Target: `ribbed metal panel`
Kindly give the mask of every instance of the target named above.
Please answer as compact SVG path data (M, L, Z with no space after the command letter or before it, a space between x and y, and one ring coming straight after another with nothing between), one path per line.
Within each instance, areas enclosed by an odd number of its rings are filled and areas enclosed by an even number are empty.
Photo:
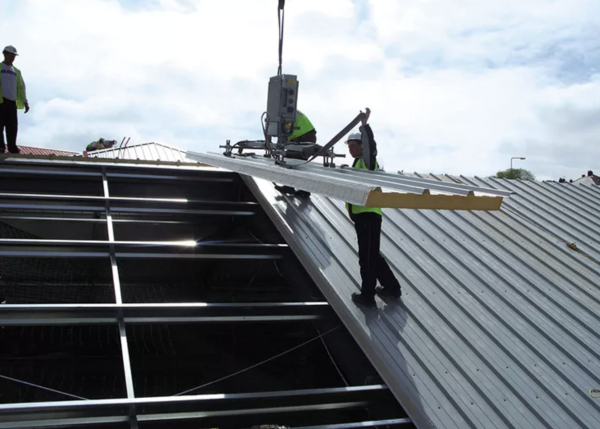
M514 192L509 199L505 199L503 203L503 209L518 216L526 216L532 224L556 237L566 244L575 243L578 249L596 259L600 260L600 207L600 188L578 184L551 182L547 182L512 180L489 178L470 178L459 176L438 176L440 180L456 182L467 185L490 187L500 190Z
M417 208L488 210L498 210L504 197L508 197L511 193L477 186L442 182L430 179L421 179L382 172L366 171L350 168L330 168L314 163L306 163L293 160L288 161L297 165L293 168L285 168L275 164L274 160L262 156L246 157L234 156L228 157L221 154L205 154L189 152L188 157L199 162L233 171L242 174L297 188L304 191L313 192L350 203L365 206Z
M288 242L418 427L423 428L597 428L600 421L600 400L591 398L588 390L600 387L600 241L597 216L600 211L600 190L565 184L439 176L445 181L515 192L497 212L481 212L384 209L382 251L404 287L401 303L378 301L378 310L365 310L355 306L349 296L361 286L355 233L342 202L315 194L306 201L278 194L271 184L260 179L245 178ZM567 243L577 243L574 250Z
M195 162L188 158L186 152L182 150L162 144L151 142L122 147L114 147L110 149L95 151L87 153L89 157L108 158L115 158L131 160L163 161L176 162Z

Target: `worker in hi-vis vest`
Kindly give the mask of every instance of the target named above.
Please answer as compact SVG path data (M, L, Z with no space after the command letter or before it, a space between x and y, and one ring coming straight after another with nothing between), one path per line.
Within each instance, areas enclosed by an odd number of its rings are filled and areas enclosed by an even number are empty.
M381 296L386 297L397 298L401 296L401 286L380 251L380 240L382 220L382 208L365 207L346 203L346 207L355 227L358 243L360 272L362 280L361 293L352 293L352 298L355 303L372 307L376 306L374 297L376 293ZM360 133L351 134L346 141L350 154L354 159L352 168L374 171L378 170L377 153L377 147L371 127L367 124L370 114L370 109L366 107L366 112L361 121ZM382 286L376 287L377 279Z
M116 140L106 140L103 138L101 138L97 140L90 143L86 146L86 151L89 152L106 149L112 148L116 143Z
M17 110L24 109L26 114L30 109L26 94L26 88L21 71L13 65L15 59L18 54L15 46L6 46L3 50L4 61L0 65L0 153L4 153L5 149L4 130L6 130L6 142L9 153L21 153L16 144L18 131L18 119Z
M306 115L299 110L296 110L296 119L294 123L292 133L286 139L289 144L286 148L288 157L307 160L321 149L321 146L317 145L316 129ZM296 195L305 198L311 195L309 191L297 190L291 186L275 185L275 189L285 194ZM297 146L292 150L290 150L292 146Z
M296 120L294 124L294 128L291 134L287 138L288 142L301 143L316 143L317 140L316 135L316 130L306 115L299 110L296 110Z

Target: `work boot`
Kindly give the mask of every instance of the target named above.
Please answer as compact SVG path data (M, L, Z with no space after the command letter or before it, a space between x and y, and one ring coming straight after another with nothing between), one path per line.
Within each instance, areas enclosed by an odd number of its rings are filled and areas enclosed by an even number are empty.
M389 297L395 299L399 298L402 294L401 288L397 289L398 290L393 290L389 288L385 288L381 286L377 286L375 289L375 293L380 296L385 297Z
M356 292L352 294L352 299L356 304L365 306L371 308L376 308L376 303L374 297L367 297L361 293Z
M285 186L275 185L275 189L284 194L292 195L296 193L296 191L294 187L288 186L287 185Z
M275 189L284 194L289 195L293 195L297 196L301 198L306 198L310 197L311 193L307 191L301 190L297 190L293 187L289 186L285 186L275 185Z

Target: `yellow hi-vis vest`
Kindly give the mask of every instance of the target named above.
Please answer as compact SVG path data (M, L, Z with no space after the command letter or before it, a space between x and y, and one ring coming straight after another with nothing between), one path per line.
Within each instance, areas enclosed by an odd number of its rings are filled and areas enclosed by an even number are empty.
M292 133L287 137L287 140L290 141L307 133L315 129L314 127L306 115L304 115L301 111L297 110L297 116Z
M13 68L17 74L17 98L16 103L17 109L25 109L25 96L22 77L20 70L13 65ZM0 104L2 104L4 100L2 96L1 81L0 82ZM0 71L2 67L2 63L0 61Z
M345 203L346 209L348 211L351 205L352 214L358 214L366 212L372 212L377 214L382 215L382 211L381 208L373 207L366 207L353 204ZM365 163L363 158L360 158L354 163L353 168L367 170ZM374 171L378 171L378 163L376 159Z

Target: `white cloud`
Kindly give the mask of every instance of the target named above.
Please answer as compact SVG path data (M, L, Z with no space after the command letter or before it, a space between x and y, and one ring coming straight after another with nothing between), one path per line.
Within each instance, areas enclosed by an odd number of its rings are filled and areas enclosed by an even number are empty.
M600 73L600 44L597 35L600 24L600 6L596 0L447 1L437 0L287 0L285 17L284 72L297 73L300 80L300 107L317 127L320 141L325 142L367 105L373 109L372 121L385 169L487 176L508 167L511 155L528 157L518 165L530 169L540 178L577 177L592 167L600 155ZM159 141L198 151L216 151L225 139L260 138L260 116L266 106L267 81L277 68L277 0L158 0L149 3L132 0L4 0L0 6L5 44L13 44L22 52L17 62L26 78L33 111L21 117L19 144L79 149L100 135L110 138L132 137L132 142Z

